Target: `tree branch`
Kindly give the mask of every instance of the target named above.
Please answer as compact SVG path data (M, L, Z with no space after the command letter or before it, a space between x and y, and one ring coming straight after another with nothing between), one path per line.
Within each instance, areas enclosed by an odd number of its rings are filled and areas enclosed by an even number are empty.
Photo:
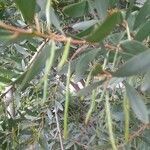
M49 34L45 34L38 31L34 31L34 30L30 28L31 29L24 29L20 28L10 25L6 24L1 21L0 22L0 27L13 33L14 34L20 35L22 34L26 34L30 36L35 36L45 39L53 40L59 42L66 42L68 41L68 37L64 36L65 35L60 35L53 33ZM71 43L76 45L80 45L87 44L88 42L84 40L81 40L71 39Z

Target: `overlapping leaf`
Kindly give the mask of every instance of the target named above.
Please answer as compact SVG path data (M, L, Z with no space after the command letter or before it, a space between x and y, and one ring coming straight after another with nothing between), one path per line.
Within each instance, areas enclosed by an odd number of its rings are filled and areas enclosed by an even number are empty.
M134 25L134 29L138 27L143 23L147 21L145 20L147 20L150 13L150 0L147 0L144 5L140 10L139 13L136 18L135 21Z
M131 106L137 118L143 122L144 123L149 123L149 113L146 106L144 102L144 100L138 93L134 88L127 83L125 84L126 88L126 91L128 99L130 100Z
M113 74L113 76L120 77L125 77L139 74L144 73L148 70L150 69L150 49L147 50L135 56L130 59L115 72L111 74Z
M84 13L85 15L88 9L88 6L87 1L82 1L77 3L76 3L68 5L69 6L64 7L63 13L64 12L67 16L74 17L80 17L84 15Z
M122 19L122 15L121 12L118 11L118 12L113 13L113 14L106 18L106 19L102 24L98 24L94 26L96 27L94 29L85 39L90 42L99 42L103 40L116 26L117 24L121 23Z
M34 18L35 8L36 4L36 0L15 0L15 2L17 5L23 16L25 20L26 21L30 23L32 23Z

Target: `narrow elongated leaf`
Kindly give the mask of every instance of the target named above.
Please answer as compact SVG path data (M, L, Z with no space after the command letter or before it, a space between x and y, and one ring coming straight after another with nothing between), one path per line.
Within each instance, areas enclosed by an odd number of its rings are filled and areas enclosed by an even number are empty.
M70 65L71 75L73 71L74 72L76 67L77 61L78 63L78 59L79 58L75 59L70 62ZM67 63L67 65L66 63L58 73L59 75L66 74L67 74L67 70L69 63Z
M86 30L87 29L98 22L97 20L90 20L88 21L83 21L75 24L71 27L75 30Z
M121 23L122 19L122 17L121 12L117 11L119 12L116 12L111 15L107 18L106 19L100 26L100 24L96 25L94 29L91 33L92 34L90 34L85 38L87 41L94 42L99 42L103 40L115 27L117 24Z
M149 48L147 47L140 42L134 40L130 41L132 40L128 40L121 42L120 47L121 45L121 47L124 51L123 52L130 54L133 56L145 51L146 50Z
M125 34L125 32L120 32L118 33L110 34L107 38L111 43L116 45L117 44L119 43L124 36Z
M111 74L114 76L119 77L123 77L135 75L142 73L144 73L148 70L150 69L150 49L146 50L146 51L135 56L130 59L120 68L115 72Z
M143 99L134 88L127 83L125 84L126 88L126 91L128 99L130 100L131 106L137 118L143 122L144 123L149 123L149 113L147 109Z
M87 11L88 7L87 1L83 1L76 3L68 5L69 6L64 7L63 13L64 12L67 16L74 17L80 17L84 15Z
M77 34L76 37L82 38L80 37L85 37L91 33L92 32L94 32L92 31L96 28L94 27L98 25L96 24L92 26Z
M86 71L88 67L89 63L90 62L96 57L99 51L99 49L92 51L90 51L80 57L76 66L75 74L76 76L76 81L79 81L82 77Z
M141 8L139 13L136 18L134 25L134 29L138 27L143 23L146 22L148 15L149 17L150 11L150 0L147 0L142 8Z
M103 21L107 16L107 14L108 10L107 12L109 5L109 0L94 0L95 6L99 16Z
M143 80L143 84L141 85L141 89L144 93L146 91L150 91L150 71L148 71L145 75Z
M35 8L36 4L36 0L15 0L15 2L20 10L25 20L26 21L30 23L32 23L34 18Z
M19 45L16 44L14 45L16 49L18 52L26 57L30 56L30 53L28 52L27 51L25 48Z
M135 37L136 40L141 41L142 41L149 36L150 36L150 20L146 22L138 31Z
M45 65L46 61L50 56L50 54L51 46L47 46L43 48L39 55L38 54L36 58L35 59L35 60L29 69L20 77L22 81L21 85L21 89L24 89L22 88L26 86L25 85L29 82L37 75L41 72Z
M57 28L55 29L57 29L62 32L62 28L60 24L60 21L53 8L51 8L50 11L50 15L52 24Z

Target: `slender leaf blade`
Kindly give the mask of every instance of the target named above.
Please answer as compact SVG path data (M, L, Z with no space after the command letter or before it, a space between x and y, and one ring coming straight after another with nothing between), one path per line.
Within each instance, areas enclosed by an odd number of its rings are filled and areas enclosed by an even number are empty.
M115 27L117 24L121 23L122 19L122 15L120 11L114 13L113 14L106 18L106 20L101 24L97 24L94 29L85 39L90 42L99 42L103 40Z
M74 17L80 17L84 15L87 11L88 8L87 1L83 1L76 3L68 5L69 6L64 7L63 13L64 12L67 16Z
M150 13L150 0L147 0L144 4L142 8L141 7L140 11L135 20L134 26L134 30L135 29L140 26L144 21L145 23Z
M141 89L143 92L148 91L150 91L150 71L148 71L145 75L143 81L142 86L141 84Z
M35 8L36 4L36 0L15 0L15 2L22 14L25 20L26 21L30 23L32 23L34 19Z
M140 28L136 34L135 39L139 41L142 41L149 36L150 36L150 20L148 21Z
M120 77L125 77L139 74L144 73L148 70L150 69L150 49L146 50L146 51L135 56L130 59L123 65L121 66L123 67L119 68L116 72L112 73L113 76Z
M144 123L149 123L149 113L147 109L143 99L134 88L127 83L125 84L127 96L130 101L131 107L133 110L138 119L142 121Z

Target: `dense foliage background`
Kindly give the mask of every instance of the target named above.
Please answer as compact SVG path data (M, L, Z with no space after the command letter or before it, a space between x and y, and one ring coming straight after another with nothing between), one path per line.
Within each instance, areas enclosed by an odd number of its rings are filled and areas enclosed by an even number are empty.
M0 95L0 149L42 149L46 150L69 149L104 150L108 149L143 150L148 150L150 146L150 126L149 122L150 94L150 17L150 0L79 0L0 0Z

